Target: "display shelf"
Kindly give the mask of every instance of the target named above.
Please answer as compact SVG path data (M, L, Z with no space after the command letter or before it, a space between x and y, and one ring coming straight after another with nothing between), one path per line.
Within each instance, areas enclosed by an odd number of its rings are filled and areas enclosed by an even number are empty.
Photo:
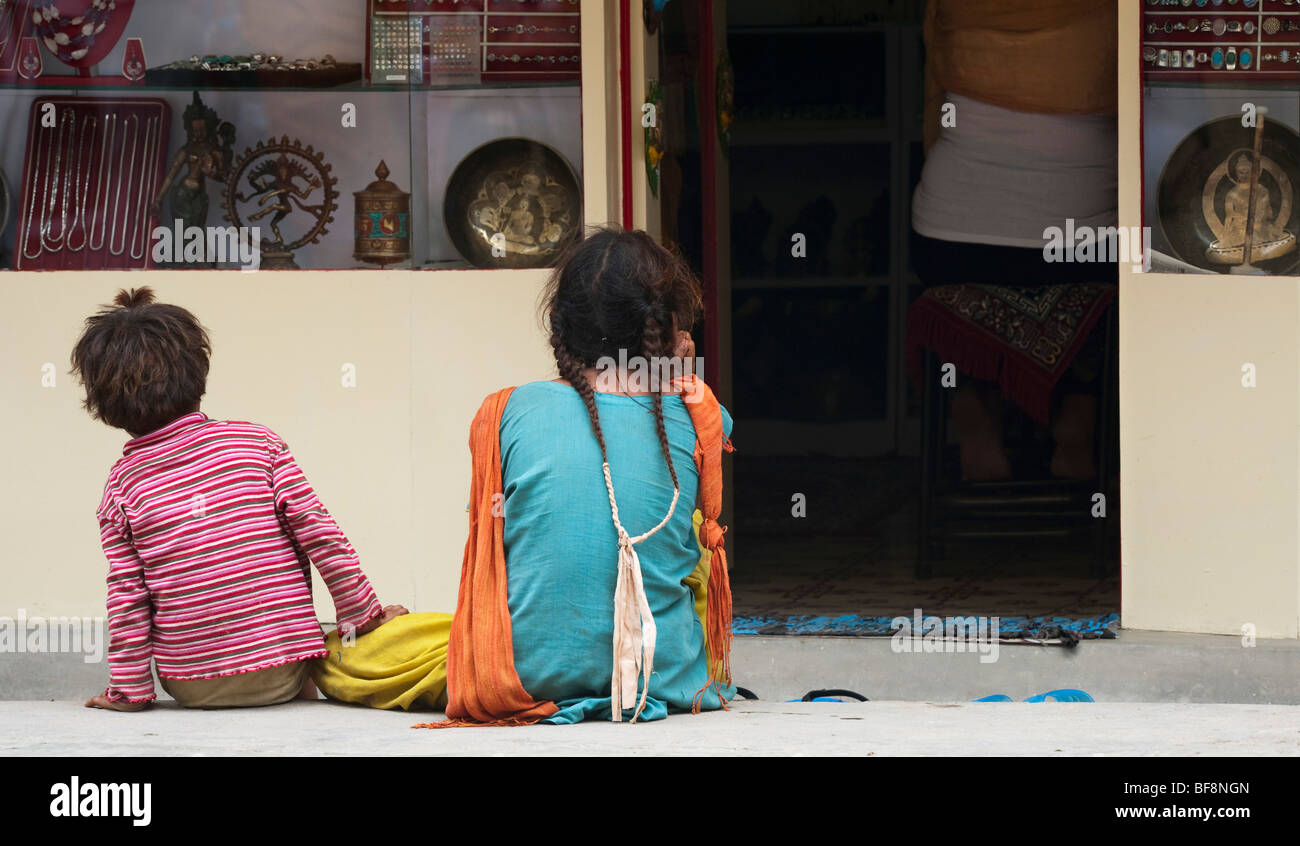
M580 58L580 17L578 0L466 0L448 3L443 0L367 0L366 80L374 83L395 82L423 83L436 77L470 77L477 81L496 81L506 79L578 79Z
M1300 97L1300 5L1292 0L1261 0L1257 2L1180 7L1147 0L1141 18L1142 225L1150 232L1151 266L1158 271L1235 275L1300 275Z
M1144 75L1150 81L1187 80L1216 83L1228 77L1248 77L1253 80L1300 81L1300 5L1284 0L1260 0L1256 2L1225 5L1221 3L1174 6L1147 0L1142 18Z
M379 263L387 269L516 268L553 262L563 241L579 232L584 218L581 39L578 0L527 0L504 8L494 0L452 4L374 0L282 0L271 15L259 0L123 0L106 12L115 24L95 37L93 61L61 50L30 16L45 0L17 0L0 20L0 168L12 187L10 223L0 234L0 267L19 270L180 269L352 269ZM403 45L375 35L376 20L399 16L419 27L420 39L404 45L422 56L421 71L402 81L370 83L367 74ZM150 239L127 266L81 249L83 230L102 228L119 211ZM466 7L478 22L472 75L455 71L443 35L460 33ZM148 137L115 121L114 112L138 102L158 103L163 121ZM563 30L564 72L552 73L524 56L548 58L551 41L538 37L557 25ZM132 201L102 202L152 161L160 164L143 182L131 181ZM489 157L473 185L455 181L470 154ZM192 85L156 76L164 66L174 73L203 74ZM510 70L488 73L498 52L509 59ZM73 15L84 0L64 0L59 14ZM205 62L236 70L193 69ZM455 204L448 200L451 185L460 185ZM33 239L47 248L19 250ZM56 238L66 228L74 233L70 242ZM262 262L244 260L256 251Z
M13 83L0 83L0 91L29 93L36 95L52 92L73 93L115 92L120 93L137 92L142 93L176 91L223 91L327 93L336 92L407 92L472 91L508 89L579 88L579 82L564 80L511 81L506 80L483 83L410 84L376 85L357 82L335 86L302 86L288 85L268 87L249 87L198 85L150 85L125 82L118 78L105 78L103 83L96 83L94 78L65 77L54 83L36 85Z
M897 450L906 412L905 386L896 373L901 356L907 281L906 220L910 188L907 149L920 135L919 108L907 105L920 100L921 37L918 24L876 23L820 26L734 26L728 28L728 46L737 69L737 115L730 132L733 337L778 333L780 321L763 320L802 311L806 322L822 321L826 335L844 334L844 347L804 350L809 359L824 363L834 377L824 388L829 396L846 385L856 395L873 398L869 408L842 401L819 418L792 423L776 408L764 408L764 387L736 376L736 402L749 409L746 424L753 450L778 452L792 441L765 437L783 428L847 454L881 454ZM735 373L761 371L781 364L762 359L757 350L737 345ZM824 266L815 269L789 256L790 237L798 231L808 235L808 256L824 256ZM818 66L816 81L786 72L789 66ZM853 314L844 325L829 326L828 314ZM835 361L856 361L853 373L839 373Z
M857 144L888 143L893 137L895 131L882 120L775 120L737 121L731 129L731 143L736 146L766 146L785 145L795 141L806 144Z
M889 287L892 283L891 277L887 275L875 276L793 276L771 277L741 277L732 280L732 290L782 290L786 289L801 290L820 288L836 288Z

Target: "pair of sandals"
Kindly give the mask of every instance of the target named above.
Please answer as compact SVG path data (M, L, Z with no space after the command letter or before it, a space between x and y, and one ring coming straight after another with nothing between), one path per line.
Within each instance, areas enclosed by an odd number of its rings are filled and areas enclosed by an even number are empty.
M811 690L800 699L786 701L793 702L837 702L844 701L838 697L848 697L861 702L869 701L867 697L853 691L840 689L827 689L823 690ZM737 686L736 691L738 697L749 700L759 700L758 696L748 689Z
M1078 689L1056 689L1027 698L1024 702L1037 703L1048 701L1065 702L1095 702L1092 696ZM811 690L800 699L788 701L817 702L838 702L843 701L840 697L847 697L863 702L869 701L867 697L852 691L839 689ZM1014 700L1006 694L996 694L974 700L974 702L1009 702ZM737 687L737 694L744 698L754 700L759 699L751 691Z
M1066 702L1096 702L1091 696L1083 691L1075 689L1056 689L1028 698L1024 701L1034 703L1047 701ZM974 700L974 702L1005 702L1014 701L1011 697L1005 694L996 694Z

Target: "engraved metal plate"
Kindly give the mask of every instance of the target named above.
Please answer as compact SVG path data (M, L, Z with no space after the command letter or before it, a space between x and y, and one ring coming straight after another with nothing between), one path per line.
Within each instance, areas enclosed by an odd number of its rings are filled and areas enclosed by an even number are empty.
M1200 126L1179 143L1166 162L1157 186L1157 206L1160 227L1179 259L1211 271L1225 273L1243 262L1246 225L1251 203L1249 197L1250 171L1253 160L1254 128L1243 127L1240 115L1228 115ZM1254 202L1252 265L1273 275L1300 273L1300 249L1296 249L1300 226L1300 134L1284 124L1267 120L1262 141L1260 174Z
M444 203L444 221L451 240L459 253L472 265L483 268L519 268L550 266L569 241L579 233L581 224L581 197L576 177L565 159L550 147L526 138L507 138L488 143L470 153L456 168L448 183Z

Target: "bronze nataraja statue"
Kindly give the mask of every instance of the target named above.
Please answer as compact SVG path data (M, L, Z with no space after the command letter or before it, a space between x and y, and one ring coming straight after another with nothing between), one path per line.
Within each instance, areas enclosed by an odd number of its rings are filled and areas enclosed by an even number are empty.
M338 207L337 178L331 175L331 167L312 146L281 136L245 149L234 162L227 179L223 201L227 220L241 228L265 221L272 233L272 239L262 242L260 265L262 269L297 269L293 251L308 244L316 244L325 235ZM281 230L281 224L291 213L295 231L305 232L297 238L290 239ZM244 183L250 191L239 190Z

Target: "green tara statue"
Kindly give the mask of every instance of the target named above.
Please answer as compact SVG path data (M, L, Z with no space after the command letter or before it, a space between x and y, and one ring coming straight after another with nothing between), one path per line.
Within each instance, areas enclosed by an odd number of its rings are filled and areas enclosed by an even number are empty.
M153 201L151 211L163 225L169 225L178 218L185 228L196 226L201 228L206 225L209 203L206 187L206 178L226 183L233 155L232 147L235 139L235 125L219 119L214 110L204 104L196 90L191 104L185 109L183 116L187 141L176 153ZM169 187L170 217L162 221L160 212L164 196L168 196ZM185 175L177 181L183 169Z

